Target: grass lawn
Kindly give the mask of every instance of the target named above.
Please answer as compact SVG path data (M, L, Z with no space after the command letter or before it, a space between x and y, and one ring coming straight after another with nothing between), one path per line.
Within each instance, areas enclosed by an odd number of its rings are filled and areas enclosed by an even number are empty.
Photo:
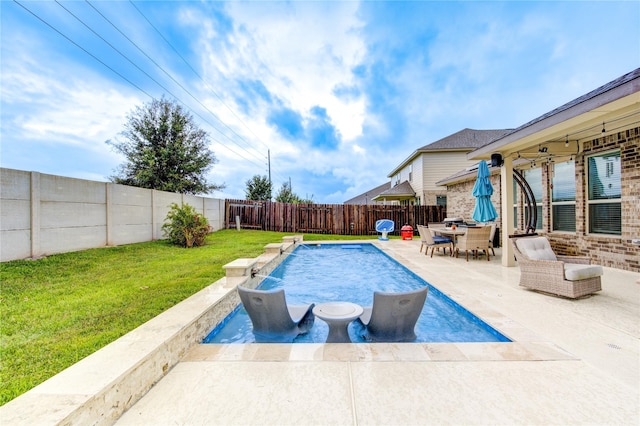
M159 241L55 255L37 260L12 261L0 264L0 405L4 404L123 335L224 276L223 265L241 257L255 257L263 253L265 244L281 242L285 233L243 230L222 230L209 235L205 246L191 249L184 249ZM304 236L305 241L376 238L376 236L340 236L311 234Z

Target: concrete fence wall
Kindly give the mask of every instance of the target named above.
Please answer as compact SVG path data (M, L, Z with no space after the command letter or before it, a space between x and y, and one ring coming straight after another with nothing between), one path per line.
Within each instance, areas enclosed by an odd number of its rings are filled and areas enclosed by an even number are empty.
M161 228L172 203L192 205L208 219L215 231L224 228L224 200L145 189L110 183L98 182L31 172L0 168L0 261L33 258L51 254L156 240L164 238Z

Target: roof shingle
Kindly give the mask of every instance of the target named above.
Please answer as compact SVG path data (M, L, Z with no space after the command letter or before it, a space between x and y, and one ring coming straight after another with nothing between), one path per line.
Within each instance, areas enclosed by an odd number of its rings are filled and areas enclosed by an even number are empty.
M449 150L454 149L475 149L483 146L499 138L512 131L512 129L479 130L466 128L453 134L434 142L424 146L417 151Z

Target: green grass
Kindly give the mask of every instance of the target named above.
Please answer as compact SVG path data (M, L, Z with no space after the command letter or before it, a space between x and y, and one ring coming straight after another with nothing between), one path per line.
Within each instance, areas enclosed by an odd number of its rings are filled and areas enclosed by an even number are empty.
M279 242L286 233L242 230L222 230L207 236L207 245L197 248L183 249L161 241L53 255L42 259L6 262L0 265L0 405L4 404L123 335L224 276L223 265L241 257L255 257L263 253L265 244ZM304 236L305 241L375 238L377 236L340 236L311 234Z

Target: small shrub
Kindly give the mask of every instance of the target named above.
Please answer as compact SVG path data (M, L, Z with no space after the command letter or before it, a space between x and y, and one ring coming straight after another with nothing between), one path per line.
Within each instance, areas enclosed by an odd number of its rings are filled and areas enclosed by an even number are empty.
M175 203L171 203L171 209L168 213L162 228L165 235L169 240L173 244L188 248L204 245L206 236L213 230L205 217L197 212L194 207L188 204L184 204L180 207Z

